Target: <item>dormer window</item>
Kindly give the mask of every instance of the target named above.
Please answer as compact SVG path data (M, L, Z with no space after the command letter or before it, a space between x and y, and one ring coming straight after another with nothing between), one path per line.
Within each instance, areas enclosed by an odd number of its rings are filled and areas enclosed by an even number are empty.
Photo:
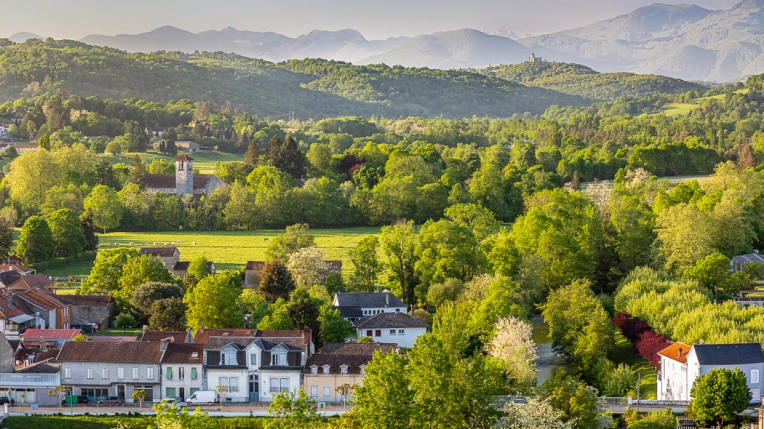
M226 351L222 353L221 354L221 365L236 365L238 364L237 359L237 353L234 351Z
M343 364L343 365L340 366L342 376L346 376L348 372L348 366Z
M329 375L330 370L330 366L328 365L324 365L323 368L323 374L325 375Z
M314 366L311 366L311 375L317 375L318 367L316 365L312 365Z
M287 352L284 350L273 350L271 353L271 366L287 366Z

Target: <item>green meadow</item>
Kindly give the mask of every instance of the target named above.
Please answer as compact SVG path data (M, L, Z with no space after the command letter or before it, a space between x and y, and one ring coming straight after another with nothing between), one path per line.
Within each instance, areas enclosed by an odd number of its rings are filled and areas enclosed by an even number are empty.
M201 152L190 153L189 156L194 159L194 167L199 170L199 174L212 174L216 163L221 162L243 161L243 157L240 155L226 153L205 151ZM175 156L166 155L155 152L128 153L116 156L108 155L102 155L112 164L122 163L129 165L132 161L136 154L148 164L155 159L163 159L169 161L173 161Z
M110 249L119 247L132 247L169 245L174 244L179 250L181 260L188 261L198 256L204 256L215 263L218 270L229 269L241 269L249 260L264 260L265 251L271 239L283 234L285 230L258 230L256 231L213 231L209 232L189 231L157 232L117 232L98 235L101 245L100 250ZM350 252L363 237L379 233L380 227L358 227L356 228L322 229L312 229L311 233L315 236L316 245L326 252L326 259L343 261L343 272L348 273L350 268ZM92 262L85 262L46 271L46 275L56 276L87 275L92 267Z

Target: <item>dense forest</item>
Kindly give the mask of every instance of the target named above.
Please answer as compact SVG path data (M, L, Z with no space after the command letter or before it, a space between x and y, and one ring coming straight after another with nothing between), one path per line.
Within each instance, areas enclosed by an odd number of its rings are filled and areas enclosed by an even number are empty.
M31 40L23 44L0 43L0 99L7 101L17 98L49 94L59 89L79 95L119 99L134 97L162 103L185 98L241 109L263 116L284 117L290 112L301 118L318 118L347 114L362 115L450 117L455 118L477 116L508 117L527 112L538 114L551 105L580 105L586 103L582 98L538 88L530 88L505 80L465 71L446 71L379 66L361 67L339 62L319 60L292 61L278 64L223 53L192 56L178 53L130 54L110 48L93 47L79 42Z
M696 90L703 91L708 88L699 84L658 75L646 75L630 73L599 73L586 66L569 63L547 62L526 62L521 64L494 66L479 71L484 74L519 83L526 86L539 87L594 100L609 100L624 96L640 97L649 94L679 94Z

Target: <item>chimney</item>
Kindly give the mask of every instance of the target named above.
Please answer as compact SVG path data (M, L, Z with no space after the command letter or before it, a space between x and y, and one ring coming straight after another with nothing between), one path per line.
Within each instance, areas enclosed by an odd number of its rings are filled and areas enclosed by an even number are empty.
M169 341L167 340L169 339L162 339L160 342L160 349L161 351L165 351L167 347Z
M386 307L389 306L389 293L386 293L385 295L386 303Z
M395 311L396 314L400 314L400 308L396 308Z
M680 348L678 350L678 358L681 358L683 354L683 350L684 349Z
M204 332L204 325L201 325L200 330L199 328L200 332Z

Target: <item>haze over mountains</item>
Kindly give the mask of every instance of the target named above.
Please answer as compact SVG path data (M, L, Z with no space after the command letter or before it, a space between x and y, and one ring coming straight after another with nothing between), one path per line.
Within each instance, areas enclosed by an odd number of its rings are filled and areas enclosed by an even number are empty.
M676 5L654 4L612 19L559 32L515 40L506 32L494 35L470 29L464 29L417 36L412 38L402 37L368 41L357 30L323 31L319 30L294 38L271 32L242 31L229 27L222 30L193 33L173 27L167 26L142 34L109 36L91 35L80 40L88 44L113 47L130 52L175 51L222 51L277 62L289 59L318 58L331 59L359 64L384 64L445 69L458 68L483 68L491 65L520 63L526 61L531 52L547 60L582 64L604 72L618 71L659 74L689 80L729 81L764 72L764 0L745 0L730 9L714 11L694 5ZM14 42L37 36L30 34L12 35Z

